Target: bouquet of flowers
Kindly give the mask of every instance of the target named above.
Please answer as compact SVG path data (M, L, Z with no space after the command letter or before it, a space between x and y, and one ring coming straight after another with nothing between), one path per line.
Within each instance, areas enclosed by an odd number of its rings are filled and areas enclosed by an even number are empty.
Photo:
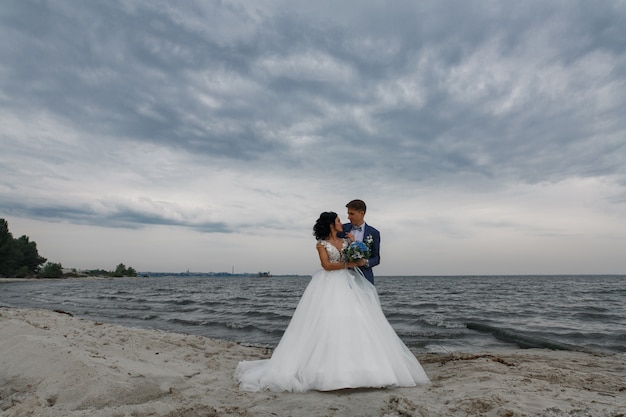
M368 259L371 254L371 247L373 240L372 236L368 235L364 242L356 241L353 242L342 250L345 262L355 262L361 259Z

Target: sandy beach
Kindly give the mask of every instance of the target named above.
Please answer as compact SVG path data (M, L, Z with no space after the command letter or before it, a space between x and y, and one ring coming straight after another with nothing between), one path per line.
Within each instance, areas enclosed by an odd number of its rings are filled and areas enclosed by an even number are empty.
M153 330L133 329L81 319L62 312L27 309L0 308L0 415L8 417L27 416L134 416L200 417L209 416L388 416L626 416L626 358L622 355L602 355L577 352L538 350L513 350L504 352L476 354L425 354L417 356L433 383L412 388L346 390L331 392L310 392L302 394L265 392L257 393L241 392L231 375L238 361L267 357L272 353L267 349L249 347L230 342Z

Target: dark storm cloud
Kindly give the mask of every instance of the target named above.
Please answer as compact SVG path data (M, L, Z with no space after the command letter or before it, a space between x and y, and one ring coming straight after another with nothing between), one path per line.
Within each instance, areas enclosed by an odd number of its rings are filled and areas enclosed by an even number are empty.
M222 222L210 222L194 221L190 219L174 219L170 216L149 212L122 205L111 205L104 210L86 206L79 207L71 204L51 204L41 207L32 204L14 203L8 202L2 205L3 213L12 216L42 220L63 221L76 224L88 224L106 228L141 228L147 226L174 226L192 229L203 232L218 233L230 233L234 231L231 227Z
M203 114L192 94L195 86L189 84L186 72L205 72L210 80L212 71L241 73L241 51L232 51L226 46L217 45L211 38L179 25L171 15L148 8L125 10L117 3L84 4L72 3L53 5L42 2L18 2L3 13L2 22L7 25L3 48L12 65L5 65L6 74L3 78L3 90L18 101L11 104L25 109L45 108L87 130L95 130L125 139L157 142L176 147L236 158L253 158L255 152L267 151L271 146L253 133L245 121L255 119L254 110L244 95L237 97L217 97L226 106L210 114ZM189 120L188 114L197 115L197 120ZM244 120L243 127L239 129L239 120ZM217 123L225 128L214 128Z
M261 165L277 175L290 175L295 167L312 173L322 170L333 176L370 160L371 175L383 181L438 182L475 180L536 182L561 180L571 177L615 176L624 179L626 92L626 5L622 2L465 1L427 2L269 2L249 3L223 2L49 2L21 0L5 2L1 12L1 109L26 120L31 112L45 112L73 127L78 135L85 132L120 143L147 143L187 152L207 162L218 160Z

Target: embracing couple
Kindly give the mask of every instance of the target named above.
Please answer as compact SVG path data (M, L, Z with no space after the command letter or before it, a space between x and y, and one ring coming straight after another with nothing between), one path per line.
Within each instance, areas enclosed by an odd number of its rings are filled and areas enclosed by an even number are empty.
M313 232L322 269L314 273L302 296L289 324L270 359L240 362L234 374L242 390L251 391L267 390L301 392L311 390L327 391L349 388L411 386L430 382L427 375L413 354L400 339L384 316L375 286L372 268L380 263L380 236L379 231L363 222L367 207L362 200L353 200L347 204L349 223L343 224L336 212L323 212L316 221ZM354 241L364 242L368 247L368 256L358 259L347 259L347 250Z

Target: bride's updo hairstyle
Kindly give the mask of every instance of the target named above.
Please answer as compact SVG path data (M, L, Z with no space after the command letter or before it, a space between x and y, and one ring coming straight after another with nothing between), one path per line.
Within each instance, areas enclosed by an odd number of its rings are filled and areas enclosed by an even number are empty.
M322 240L328 238L330 234L331 230L330 226L334 223L338 215L334 212L322 212L313 227L313 234L317 240Z

